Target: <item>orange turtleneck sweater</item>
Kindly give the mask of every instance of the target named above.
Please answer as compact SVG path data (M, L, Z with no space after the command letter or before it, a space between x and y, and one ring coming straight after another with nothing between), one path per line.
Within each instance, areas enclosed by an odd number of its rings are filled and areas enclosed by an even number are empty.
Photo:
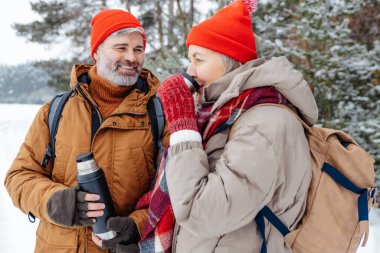
M98 75L97 72L96 66L94 66L89 70L89 75L91 79L91 83L89 86L89 91L92 96L98 105L102 115L103 119L109 117L112 113L120 104L128 94L131 88L130 86L117 86L113 85L110 81Z

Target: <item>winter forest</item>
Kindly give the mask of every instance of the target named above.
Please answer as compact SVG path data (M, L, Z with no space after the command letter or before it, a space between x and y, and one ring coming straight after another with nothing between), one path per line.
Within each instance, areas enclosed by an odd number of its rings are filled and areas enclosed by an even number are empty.
M269 0L259 2L257 11L251 16L260 57L269 58L276 56L286 55L298 70L302 71L306 79L313 90L320 110L319 121L320 126L342 129L355 137L358 142L375 157L378 176L380 168L380 35L380 3L376 0L296 0L274 1ZM157 0L153 1L141 0L132 1L124 0L117 1L103 0L94 1L41 0L29 2L31 8L41 19L28 23L14 23L13 27L17 34L30 42L48 45L65 41L67 45L67 54L62 58L36 62L21 67L28 68L22 75L16 73L17 67L0 66L0 102L35 103L42 103L59 90L68 89L68 81L70 70L73 64L83 62L92 63L89 50L90 19L100 9L114 7L132 11L142 22L147 34L148 49L145 66L157 74L161 80L172 73L183 70L187 60L185 44L186 35L192 25L204 19L221 7L226 5L230 1L170 0L165 1ZM22 86L26 79L30 84L27 91ZM30 96L30 94L45 94L42 96Z
M375 158L376 184L380 191L380 0L259 0L255 11L251 16L259 57L268 59L279 56L286 56L303 75L312 89L319 108L319 119L316 126L340 129L352 135L359 144ZM5 174L17 153L32 119L42 105L58 93L69 89L69 79L72 65L82 63L94 64L90 54L90 20L101 9L116 8L130 11L140 20L146 32L147 42L144 67L149 69L162 81L170 75L185 69L189 62L185 43L188 31L194 26L228 4L231 0L29 0L14 0L17 4L29 2L29 8L33 13L35 18L28 21L12 23L12 31L27 44L43 45L49 51L57 47L63 48L64 52L47 60L35 59L13 65L0 62L0 145L0 179L3 183ZM34 248L37 223L31 224L26 215L14 207L4 187L0 191L0 198L3 204L0 213L0 229L1 252L32 252ZM370 234L367 247L358 249L358 253L369 253L380 252L380 209L372 208L370 214ZM22 11L16 13L5 6L2 10L14 15L23 16ZM0 60L10 58L0 53ZM0 25L6 19L2 13ZM12 50L20 50L12 44ZM8 36L3 36L5 42Z

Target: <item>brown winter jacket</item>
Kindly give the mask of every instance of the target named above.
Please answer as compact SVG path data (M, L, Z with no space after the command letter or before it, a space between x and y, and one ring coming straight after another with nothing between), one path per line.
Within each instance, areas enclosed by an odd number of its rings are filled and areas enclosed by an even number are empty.
M91 227L61 227L48 218L46 207L47 202L54 192L77 185L76 156L85 152L92 151L100 167L104 170L116 210L118 215L131 217L136 223L140 232L147 215L147 210L133 210L137 201L148 189L155 174L153 159L153 144L147 108L147 102L156 92L159 81L147 70L143 70L141 76L148 81L149 91L146 95L136 89L132 90L108 118L104 119L91 144L91 109L83 94L84 94L96 105L88 91L88 84L78 83L77 77L90 69L90 65L74 66L71 76L71 88L77 84L75 94L67 102L63 111L56 139L56 156L53 168L50 162L47 168L42 168L40 164L49 141L49 132L47 122L49 103L45 104L39 111L34 120L16 158L6 176L5 185L16 207L20 208L26 214L30 212L40 219L37 235L35 252L52 252L56 253L85 252L97 253L102 251L91 241ZM165 130L163 144L168 143L168 131Z

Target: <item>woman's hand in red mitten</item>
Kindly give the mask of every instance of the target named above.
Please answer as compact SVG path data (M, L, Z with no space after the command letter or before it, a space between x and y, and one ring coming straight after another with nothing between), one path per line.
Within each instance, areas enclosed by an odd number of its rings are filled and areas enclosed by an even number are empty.
M158 88L158 92L162 102L165 114L169 128L170 132L173 133L182 130L192 130L197 131L197 124L195 111L194 100L190 91L181 75L175 74L163 81L162 85Z
M172 146L178 143L183 142L194 141L201 142L202 140L197 127L197 119L195 111L194 100L190 91L183 78L180 74L176 74L164 80L158 90L159 96L160 96L171 135L170 138L170 145Z

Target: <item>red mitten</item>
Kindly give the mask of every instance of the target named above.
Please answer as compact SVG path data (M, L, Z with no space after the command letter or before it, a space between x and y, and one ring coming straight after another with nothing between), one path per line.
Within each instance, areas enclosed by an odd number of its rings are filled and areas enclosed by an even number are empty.
M191 130L198 131L193 97L182 76L178 74L176 74L163 81L161 85L158 89L159 94L163 105L164 111L169 127L170 132L173 133L182 130Z

